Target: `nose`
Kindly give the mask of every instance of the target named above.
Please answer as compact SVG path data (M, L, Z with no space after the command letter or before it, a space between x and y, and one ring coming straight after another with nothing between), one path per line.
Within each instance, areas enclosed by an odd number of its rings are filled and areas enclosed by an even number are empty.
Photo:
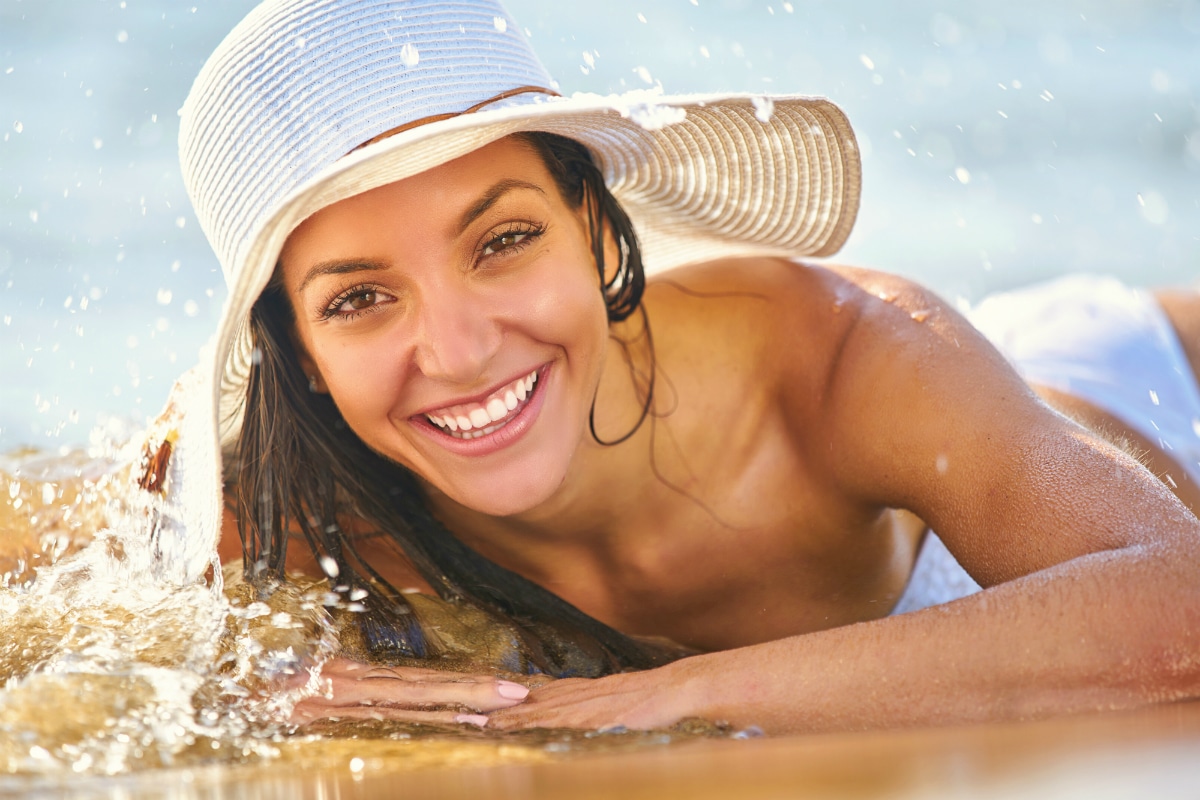
M414 358L418 369L428 377L460 384L469 384L479 377L500 346L502 334L497 321L484 302L466 287L441 284L435 290L424 293L419 302Z

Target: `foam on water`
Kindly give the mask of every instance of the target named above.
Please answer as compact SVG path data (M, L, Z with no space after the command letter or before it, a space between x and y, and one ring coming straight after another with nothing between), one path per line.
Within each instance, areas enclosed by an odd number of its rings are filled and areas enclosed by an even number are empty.
M217 501L216 460L193 461L213 435L182 412L212 396L193 374L180 383L167 410L154 424L122 443L104 442L90 450L57 457L33 451L10 454L0 464L0 484L9 487L0 513L0 563L5 566L0 591L0 768L9 773L58 774L86 773L115 774L135 769L272 756L295 699L316 687L292 680L300 689L281 691L281 681L319 666L336 645L327 611L293 591L280 593L274 602L290 602L291 612L271 609L263 616L244 585L226 584L216 565L216 522L209 507ZM153 481L150 456L165 443L173 455Z

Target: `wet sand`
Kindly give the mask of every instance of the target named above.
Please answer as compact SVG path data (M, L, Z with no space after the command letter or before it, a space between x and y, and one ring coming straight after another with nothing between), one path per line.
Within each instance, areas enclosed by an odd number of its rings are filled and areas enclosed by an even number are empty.
M686 742L632 753L552 756L544 761L523 756L499 765L481 749L490 766L470 766L470 750L461 750L458 765L396 771L385 758L368 757L360 764L324 765L319 769L284 763L256 768L157 773L116 780L87 780L34 790L35 796L217 798L560 798L735 798L742 799L806 797L856 798L1195 797L1200 790L1200 701L1143 710L1021 723L873 733Z

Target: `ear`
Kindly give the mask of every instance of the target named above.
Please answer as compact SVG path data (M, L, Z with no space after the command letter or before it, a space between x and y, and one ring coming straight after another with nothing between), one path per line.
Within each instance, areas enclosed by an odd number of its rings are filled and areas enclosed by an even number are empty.
M293 328L289 334L293 347L304 375L308 377L309 390L315 393L328 394L329 390L316 363Z
M604 278L606 286L615 280L620 265L621 253L615 232L607 216L602 216L605 265L605 274Z

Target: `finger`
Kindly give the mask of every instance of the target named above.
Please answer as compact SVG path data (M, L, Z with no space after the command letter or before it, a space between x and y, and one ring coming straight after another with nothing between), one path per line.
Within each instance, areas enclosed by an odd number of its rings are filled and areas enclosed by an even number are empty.
M361 705L424 709L438 708L467 709L478 712L494 711L521 703L529 693L528 688L513 682L491 677L457 675L458 680L447 679L447 673L421 670L371 668L366 670L336 671L331 675L324 675L326 691L310 700L322 705L331 706Z
M577 718L578 711L573 714L562 709L548 708L517 708L501 710L488 714L489 728L497 730L514 730L532 728L575 728L586 729L600 727Z
M332 707L300 702L293 710L290 721L295 724L304 725L320 720L370 720L403 722L436 725L454 725L458 724L482 727L488 724L488 717L476 714L467 714L455 711L425 711L382 706L368 706L364 705Z

